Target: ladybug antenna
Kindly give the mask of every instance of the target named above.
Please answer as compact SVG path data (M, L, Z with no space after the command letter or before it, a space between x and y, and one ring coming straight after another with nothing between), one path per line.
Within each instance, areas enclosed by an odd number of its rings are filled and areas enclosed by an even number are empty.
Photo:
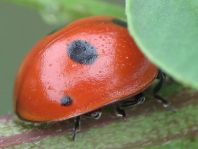
M74 121L74 126L72 134L72 139L74 142L76 137L77 131L79 131L80 127L80 116L79 116L75 118Z

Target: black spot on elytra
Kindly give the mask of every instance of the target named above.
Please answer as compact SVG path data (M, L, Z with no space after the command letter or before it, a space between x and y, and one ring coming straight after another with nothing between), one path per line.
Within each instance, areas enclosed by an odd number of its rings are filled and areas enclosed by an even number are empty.
M65 96L61 98L60 102L62 106L67 106L72 104L72 100L69 96Z
M94 63L97 57L97 53L96 48L86 41L82 40L76 40L72 42L71 42L67 48L67 52L69 57L74 61L81 64L90 64Z
M124 21L116 18L112 20L113 23L123 27L127 27L127 23Z

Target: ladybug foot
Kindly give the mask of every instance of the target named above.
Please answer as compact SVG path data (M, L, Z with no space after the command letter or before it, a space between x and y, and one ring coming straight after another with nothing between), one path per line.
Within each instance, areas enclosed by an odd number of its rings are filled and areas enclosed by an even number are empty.
M126 118L126 114L125 110L121 109L118 105L116 108L116 116L119 117Z
M100 119L102 115L102 112L98 111L96 112L91 113L91 117L96 120Z
M102 112L98 110L98 111L91 112L86 114L85 115L86 118L92 118L96 120L100 119L102 115Z
M177 112L177 109L170 103L166 104L163 104L163 107L166 108L167 111L173 112Z
M158 102L162 104L164 108L165 108L169 111L174 112L176 112L176 109L170 102L158 95L153 96L156 98Z

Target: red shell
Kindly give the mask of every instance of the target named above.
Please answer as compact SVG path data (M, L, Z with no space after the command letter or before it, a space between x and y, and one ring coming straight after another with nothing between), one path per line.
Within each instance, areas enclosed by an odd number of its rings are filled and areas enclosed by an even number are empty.
M39 122L46 121L56 121L70 118L95 110L106 105L123 99L129 96L133 96L141 92L147 88L155 78L158 72L157 68L147 60L138 48L129 34L126 27L118 20L112 17L92 17L78 20L56 32L45 37L34 47L32 49L25 59L19 70L16 81L14 98L15 100L15 109L17 114L22 118L29 121L35 121ZM79 40L86 41L96 49L97 57L92 64L84 64L76 62L69 57L67 52L68 46L73 40ZM61 105L60 100L65 96L71 97L72 101L71 105L65 106Z

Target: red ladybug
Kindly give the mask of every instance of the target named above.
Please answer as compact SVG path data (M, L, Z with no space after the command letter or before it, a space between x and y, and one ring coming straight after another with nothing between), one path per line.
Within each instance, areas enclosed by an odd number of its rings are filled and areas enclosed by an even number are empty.
M123 107L140 103L144 100L143 91L149 87L157 75L161 80L154 91L154 95L166 105L166 101L157 94L162 84L164 76L158 70L140 51L131 37L128 32L126 23L113 17L101 16L87 18L76 21L64 27L58 31L47 36L34 46L23 62L18 73L15 86L14 98L16 114L21 118L28 121L37 122L59 121L71 118L75 118L75 125L73 138L75 138L76 131L79 126L80 116L87 113L95 118L99 117L100 112L91 112L112 103L117 103L117 110L120 115L125 116ZM134 97L133 100L123 101L129 97Z

